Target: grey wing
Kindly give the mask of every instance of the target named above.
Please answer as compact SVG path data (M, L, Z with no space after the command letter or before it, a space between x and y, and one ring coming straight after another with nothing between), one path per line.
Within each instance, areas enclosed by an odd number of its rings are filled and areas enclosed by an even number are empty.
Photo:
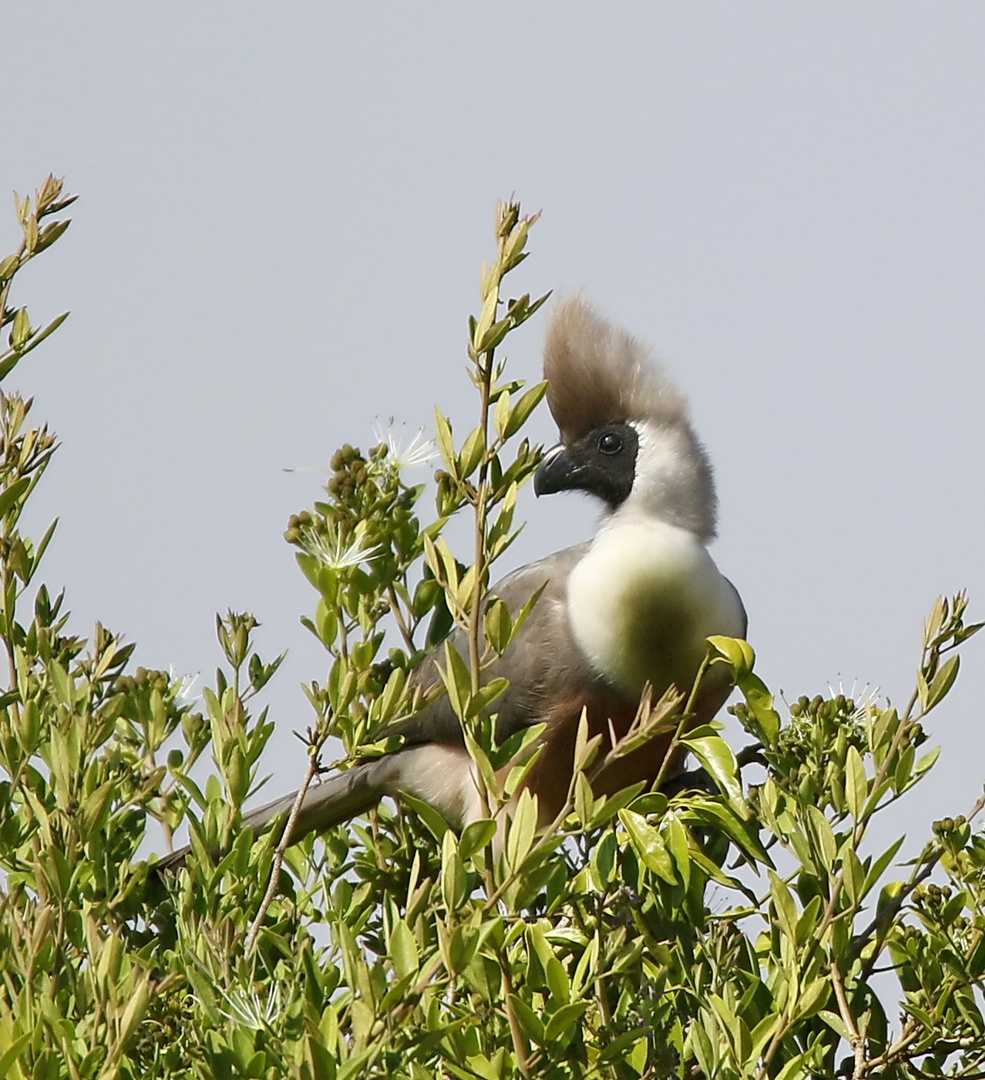
M566 591L569 573L590 547L587 542L556 553L514 571L492 586L490 592L505 601L513 617L542 585L544 590L504 655L493 661L483 674L484 683L502 677L509 679L509 687L492 705L490 711L498 713L497 738L501 741L519 729L540 721L551 702L580 690L593 682L592 674L573 638L567 616ZM462 744L461 725L445 694L413 716L390 727L385 734L402 735L408 744L427 743ZM441 682L437 667L443 651L437 648L414 673L414 682L424 688ZM457 629L449 639L463 657L468 658L466 634Z

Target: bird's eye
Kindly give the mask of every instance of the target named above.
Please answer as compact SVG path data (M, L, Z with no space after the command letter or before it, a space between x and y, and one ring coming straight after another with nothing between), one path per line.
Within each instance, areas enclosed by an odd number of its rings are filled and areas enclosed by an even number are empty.
M598 448L603 454L612 455L619 453L623 448L623 440L619 435L611 431L607 431L600 436L598 443Z

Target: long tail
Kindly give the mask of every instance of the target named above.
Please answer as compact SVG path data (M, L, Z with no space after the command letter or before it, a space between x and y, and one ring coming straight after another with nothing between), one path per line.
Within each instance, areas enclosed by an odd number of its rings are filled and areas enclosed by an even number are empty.
M292 843L313 832L318 832L370 810L387 794L392 792L391 783L397 769L396 755L389 755L365 762L308 788L292 831ZM242 826L258 832L280 817L279 829L283 828L297 796L295 792L243 815ZM157 873L179 869L184 863L191 847L186 846L159 860L152 869Z

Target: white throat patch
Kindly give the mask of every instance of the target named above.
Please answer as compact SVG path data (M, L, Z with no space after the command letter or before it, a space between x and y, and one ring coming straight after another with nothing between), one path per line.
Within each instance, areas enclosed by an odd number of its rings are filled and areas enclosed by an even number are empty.
M715 497L710 467L704 453L689 426L685 424L658 424L651 421L634 420L629 423L637 433L638 447L632 491L617 513L626 511L654 517L689 530L705 541L714 537Z
M577 642L597 672L636 696L649 681L658 697L672 682L685 692L689 690L705 652L705 638L716 633L731 636L744 634L745 623L742 605L733 587L722 577L703 543L691 532L656 518L629 512L626 503L601 529L587 554L570 573L567 592L570 623Z

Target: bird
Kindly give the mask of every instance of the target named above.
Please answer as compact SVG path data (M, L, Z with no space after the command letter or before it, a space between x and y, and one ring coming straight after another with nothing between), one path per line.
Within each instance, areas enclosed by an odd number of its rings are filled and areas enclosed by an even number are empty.
M579 724L584 714L590 735L600 734L606 747L630 730L645 692L655 701L670 688L690 692L712 635L744 638L748 619L738 591L718 569L707 548L716 535L717 503L711 463L691 424L687 400L642 343L598 314L579 294L558 305L549 321L544 350L546 395L560 441L545 453L532 479L536 496L579 490L601 501L603 514L594 537L515 570L490 588L515 613L540 589L537 602L504 653L484 673L484 680L508 679L508 689L490 706L499 742L525 728L542 724L542 750L523 783L536 798L540 826L552 821L567 799ZM463 825L488 815L459 719L445 694L380 734L403 737L399 750L363 761L308 788L292 828L291 842L368 812L387 796L410 795L436 808L449 820ZM685 754L678 749L668 764L672 733L664 732L597 773L592 784L595 797L682 774ZM689 724L707 723L724 704L732 688L726 667L719 664L708 668L693 698ZM296 792L242 816L242 825L257 831L290 814ZM432 651L415 671L412 681L422 689L438 684L439 651ZM469 653L463 631L456 630L450 641L462 656ZM162 860L164 866L179 865L188 848Z

